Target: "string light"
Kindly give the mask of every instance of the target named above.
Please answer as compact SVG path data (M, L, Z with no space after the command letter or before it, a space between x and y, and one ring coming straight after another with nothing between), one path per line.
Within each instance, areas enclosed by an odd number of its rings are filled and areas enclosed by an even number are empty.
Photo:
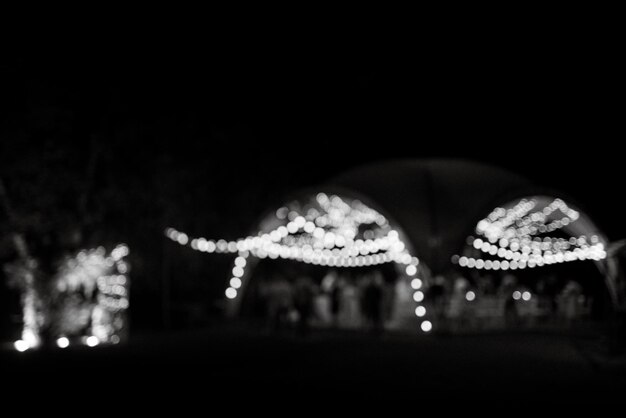
M421 330L427 333L431 331L433 327L432 323L430 321L426 320L421 323Z
M420 318L425 316L426 314L426 309L425 307L420 305L421 306L417 306L415 310L415 315Z
M540 237L540 235L556 231L575 223L580 217L580 213L570 207L560 198L544 204L537 199L522 199L510 209L496 208L485 218L478 222L476 229L477 237L467 238L474 250L499 258L499 260L491 260L480 257L454 256L452 261L462 267L491 270L514 270L581 260L591 260L598 261L607 258L605 247L597 235L572 237L568 238Z
M394 230L383 215L358 200L347 200L335 195L319 193L304 204L293 202L275 210L273 224L278 226L269 231L261 231L255 236L250 236L232 241L222 239L212 240L203 237L191 238L187 234L170 227L165 230L165 236L174 242L197 251L208 253L239 254L234 263L229 286L225 291L226 298L232 300L237 298L245 281L245 271L248 255L261 259L287 259L314 265L348 268L375 266L390 263L401 264L408 278L418 274L419 259L410 254L398 231ZM411 282L412 287L416 290L422 287L422 281L414 277ZM424 293L419 291L414 294L415 302L423 302Z

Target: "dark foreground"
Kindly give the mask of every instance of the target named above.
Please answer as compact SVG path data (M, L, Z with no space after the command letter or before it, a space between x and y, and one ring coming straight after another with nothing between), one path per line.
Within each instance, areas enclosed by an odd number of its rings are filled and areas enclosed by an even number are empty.
M72 390L115 391L122 393L140 388L155 396L165 393L200 393L208 399L217 399L224 394L241 397L251 393L267 393L278 398L292 394L322 400L351 396L380 398L399 397L424 402L434 398L451 400L468 399L483 402L509 400L525 403L540 400L568 403L608 401L622 402L626 394L626 362L623 358L607 356L596 339L550 334L522 333L461 336L389 334L379 337L360 332L338 331L317 331L304 338L291 334L271 335L251 327L221 327L159 335L136 336L126 345L88 349L83 347L21 353L6 349L0 351L3 378L34 389L47 390L71 385Z

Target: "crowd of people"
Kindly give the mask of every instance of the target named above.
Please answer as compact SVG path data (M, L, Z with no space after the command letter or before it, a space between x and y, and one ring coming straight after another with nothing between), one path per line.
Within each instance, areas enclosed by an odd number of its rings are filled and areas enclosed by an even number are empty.
M415 326L415 303L409 282L395 273L389 274L377 269L350 271L346 269L330 269L317 276L305 270L270 271L258 282L257 313L263 316L268 329L278 332L290 330L306 336L312 328L332 328L364 330L378 334L389 328L401 328L406 325ZM465 277L459 271L444 275L438 275L424 280L425 300L421 303L426 309L428 320L438 323L438 330L511 329L546 325L565 326L580 323L581 319L589 318L592 308L599 304L583 285L574 279L547 277L529 283L511 273L500 276L488 275Z
M310 275L302 274L292 278L282 274L269 275L260 285L259 290L260 301L263 306L268 328L277 332L287 329L295 329L299 334L306 335L312 326L323 327L366 329L374 333L382 333L385 327L385 322L391 317L394 297L392 284L386 282L380 271L373 271L357 276L340 275L337 271L332 270L318 283Z
M445 326L452 329L495 328L517 328L523 326L550 325L569 326L585 318L589 318L593 307L599 303L584 290L582 285L574 279L557 281L556 277L542 278L532 285L526 284L513 274L507 274L498 278L491 276L480 276L471 281L460 275L450 278L439 276L435 277L428 291L428 303L434 316L440 327Z

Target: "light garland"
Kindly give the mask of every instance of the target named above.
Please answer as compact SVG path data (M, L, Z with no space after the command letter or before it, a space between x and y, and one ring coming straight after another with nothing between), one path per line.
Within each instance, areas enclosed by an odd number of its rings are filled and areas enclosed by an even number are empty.
M466 268L490 270L513 270L531 268L579 260L591 260L598 261L607 258L605 247L597 235L565 238L539 237L539 235L556 231L571 225L580 218L579 212L571 208L562 200L557 198L543 207L539 207L539 202L535 199L522 199L510 209L496 208L484 219L479 222L476 227L477 238L469 237L468 244L475 249L498 259L489 259L456 255L452 257L452 262Z
M170 227L165 230L165 234L170 240L199 252L238 255L234 262L231 279L225 293L226 298L231 300L236 299L243 285L247 260L251 256L261 259L287 259L314 265L347 268L374 266L393 262L405 266L403 270L409 278L416 276L418 272L419 259L411 255L396 230L391 228L387 219L381 214L357 200L347 202L338 196L320 193L304 205L294 202L277 210L273 219L273 228L268 232L261 231L257 235L228 241L224 239L213 240L202 237L191 237L187 234ZM425 295L420 289L423 282L419 279L413 279L411 283L414 292L414 300L419 304L416 309L416 316L420 318L426 316L426 308L422 305ZM429 321L427 326L421 325L422 330L427 333L433 328Z

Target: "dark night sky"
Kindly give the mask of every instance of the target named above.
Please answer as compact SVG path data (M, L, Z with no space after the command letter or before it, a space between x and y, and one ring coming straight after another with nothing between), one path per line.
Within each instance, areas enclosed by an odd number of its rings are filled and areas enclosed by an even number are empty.
M141 172L156 156L169 155L175 170L179 165L198 165L221 177L221 188L236 194L241 186L269 184L284 190L319 183L333 174L370 161L401 157L453 157L473 159L509 168L543 185L563 190L585 203L604 198L606 206L617 207L614 187L621 177L622 157L615 144L622 136L616 103L623 88L617 59L611 52L611 45L596 38L564 39L558 36L548 39L451 38L437 42L398 43L345 41L332 45L270 45L262 43L219 42L203 45L170 46L132 43L121 48L113 46L83 50L73 48L36 50L9 57L3 65L3 121L8 134L36 121L43 126L38 135L54 136L58 145L76 147L93 133L111 147L123 145L119 162ZM205 176L188 181L204 183ZM612 217L617 210L601 216Z

